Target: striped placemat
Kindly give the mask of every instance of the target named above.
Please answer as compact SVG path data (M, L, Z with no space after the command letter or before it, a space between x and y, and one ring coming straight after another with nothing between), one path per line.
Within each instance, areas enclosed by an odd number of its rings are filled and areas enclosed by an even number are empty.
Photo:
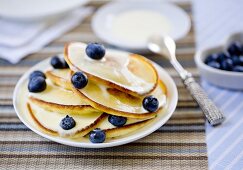
M138 141L125 145L117 147L101 149L85 149L66 146L52 142L41 137L30 130L20 122L15 113L12 103L12 94L16 83L22 74L32 66L45 58L62 52L64 43L72 41L81 41L85 42L98 41L97 37L93 34L90 25L91 15L81 24L70 32L64 35L38 52L29 56L23 60L17 65L12 65L5 61L0 59L0 169L97 169L135 169L207 169L207 153L205 139L205 121L202 113L200 109L184 87L178 76L167 61L157 56L150 54L142 54L158 63L166 69L174 79L177 85L179 92L179 100L177 108L171 119L162 127L152 134ZM177 43L178 47L177 54L180 62L198 78L198 74L193 61L194 49L194 31L193 27L188 35ZM192 18L190 3L177 4L182 7ZM98 0L88 4L97 8L107 2ZM106 45L111 48L115 48L114 47Z

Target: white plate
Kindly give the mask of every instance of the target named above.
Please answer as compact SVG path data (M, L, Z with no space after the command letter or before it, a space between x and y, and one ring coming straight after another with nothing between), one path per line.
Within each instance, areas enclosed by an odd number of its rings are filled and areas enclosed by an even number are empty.
M146 50L147 48L146 42L142 42L136 43L120 38L113 33L112 28L113 21L116 16L128 11L137 10L146 10L155 12L160 14L165 17L165 18L169 23L171 27L169 34L175 41L185 36L190 30L191 24L189 17L182 9L170 3L156 1L150 2L152 1L130 1L129 3L126 1L119 1L117 2L113 2L106 5L100 8L95 14L92 19L92 28L93 30L99 38L108 43L122 48L131 50L135 51ZM141 20L144 18L136 18ZM126 26L129 27L129 25Z
M88 0L0 0L0 16L3 17L12 19L17 20L21 20L30 21L38 19L42 19L48 17L52 17L63 14L72 10L88 2Z
M28 113L23 113L21 105L25 101L24 97L20 97L21 87L26 83L31 72L35 70L45 70L50 67L50 59L46 59L33 67L22 76L18 82L15 88L13 98L13 104L16 112L20 120L29 128L36 133L50 140L63 144L71 146L87 148L98 148L111 147L129 143L144 137L150 134L159 128L167 122L167 121L172 115L176 107L178 98L178 94L176 86L172 79L166 71L156 64L154 63L159 75L165 84L167 88L168 96L166 105L154 120L153 122L143 128L142 128L135 132L124 137L114 139L104 142L106 143L94 144L87 140L81 141L72 141L68 139L57 137L52 136L44 133L34 126L33 122L28 119Z

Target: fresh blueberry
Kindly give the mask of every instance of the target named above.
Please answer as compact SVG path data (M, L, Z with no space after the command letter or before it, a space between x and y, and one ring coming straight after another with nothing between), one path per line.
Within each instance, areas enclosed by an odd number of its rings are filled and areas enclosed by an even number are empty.
M239 57L239 62L240 64L239 65L243 66L243 55L242 55L240 56Z
M60 58L56 56L55 56L51 58L51 65L54 67L52 68L60 69L64 68L64 64Z
M71 79L71 81L75 88L80 89L84 88L87 84L88 83L88 79L86 75L84 73L80 72L76 72L75 75L74 73Z
M220 69L220 64L219 63L215 61L212 61L207 64L207 65L214 68L219 69Z
M218 54L217 62L218 61L220 63L225 60L230 58L230 57L228 53L224 53L222 52Z
M104 131L98 128L94 129L94 130L90 132L89 136L89 140L93 143L103 143L105 141L106 137L106 135Z
M240 42L234 42L230 44L227 50L231 55L241 55L242 53L242 46Z
M240 65L240 57L236 55L234 55L231 57L234 65Z
M111 115L109 115L108 120L111 124L115 126L120 127L124 125L125 125L126 121L127 123L127 118L126 117Z
M30 81L33 77L35 77L39 76L44 78L45 80L46 78L46 77L44 73L42 71L36 70L37 71L33 71L30 75L29 77Z
M142 103L144 108L145 109L150 112L154 112L158 109L159 103L158 99L153 96L148 96L144 98Z
M46 88L46 83L45 78L44 78L40 76L36 76L38 77L33 77L33 78L29 80L28 87L29 92L41 92L45 90Z
M219 56L217 56L219 55L215 53L213 54L212 54L206 57L205 62L207 64L212 61L217 61Z
M220 68L223 70L231 71L233 67L233 63L232 59L227 59L223 60L220 64Z
M233 71L239 72L243 72L243 66L234 66L232 70Z
M73 126L74 128L76 124L75 120L71 117L67 115L66 117L61 120L60 125L64 130L68 130L73 128Z
M88 56L93 59L98 60L99 60L103 58L105 54L105 50L104 46L98 43L89 43L86 48L86 52L87 56Z
M69 66L65 60L63 62L63 68L69 68Z

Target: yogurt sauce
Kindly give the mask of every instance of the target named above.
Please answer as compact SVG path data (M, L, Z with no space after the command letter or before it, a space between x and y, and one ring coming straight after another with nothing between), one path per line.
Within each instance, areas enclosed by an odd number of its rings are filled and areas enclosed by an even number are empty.
M164 16L157 12L146 10L130 10L132 11L125 12L118 15L114 17L112 24L112 33L118 38L127 42L136 43L146 43L147 39L152 35L157 34L169 34L171 29L171 27L170 23L165 16Z

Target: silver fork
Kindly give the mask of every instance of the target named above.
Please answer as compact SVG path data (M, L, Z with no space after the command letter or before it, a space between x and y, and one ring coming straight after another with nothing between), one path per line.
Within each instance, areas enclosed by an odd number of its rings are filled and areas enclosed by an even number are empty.
M178 61L177 61L175 53L176 49L176 45L173 39L168 36L161 36L155 35L150 38L148 42L148 47L151 51L155 53L163 56L168 59L175 69L179 74L183 82L186 87L190 92L193 98L194 98L201 108L205 116L211 125L216 125L222 123L224 120L224 116L223 114L208 97L207 95L197 82L193 78L191 73L184 69Z

